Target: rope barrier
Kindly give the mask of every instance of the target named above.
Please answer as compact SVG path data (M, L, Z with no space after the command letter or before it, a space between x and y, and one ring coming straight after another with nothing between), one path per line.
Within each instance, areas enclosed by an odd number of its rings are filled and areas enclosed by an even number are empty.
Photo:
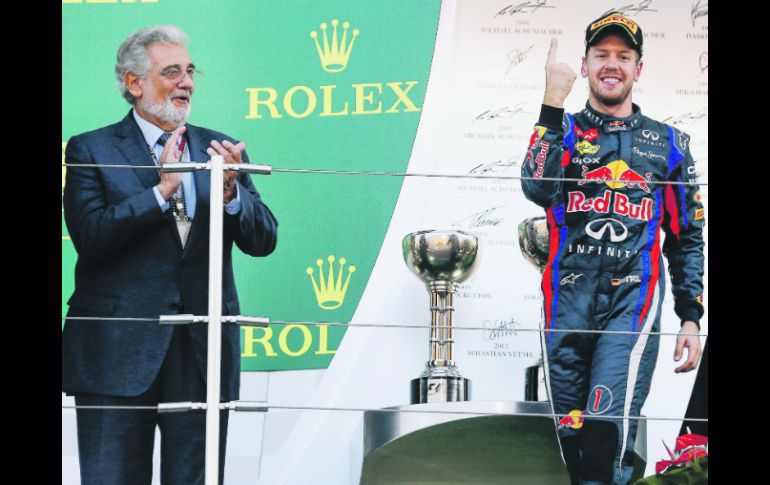
M325 411L352 412L380 412L418 414L470 415L477 416L517 416L532 417L563 418L569 414L513 412L502 412L456 411L416 409L400 409L384 408L376 409L368 408L301 406L273 405L262 402L244 401L234 401L236 402L223 403L219 406L221 410L227 410L253 412L264 412L272 410ZM206 410L206 403L184 402L182 403L163 403L156 406L88 406L62 405L62 409L90 409L113 410L154 410L160 412L175 412L186 406L190 410ZM677 421L708 422L708 418L688 418L636 416L608 415L601 415L601 419L619 419L661 421Z
M648 335L671 336L691 336L708 337L708 334L694 333L662 332L641 332L613 330L554 329L528 328L503 328L471 327L452 325L453 330L489 331L494 332L510 332L514 334L518 332L561 333L613 334L624 335ZM270 325L318 325L352 327L373 328L431 329L435 327L429 325L381 324L366 324L341 322L268 321ZM131 321L160 323L160 318L103 317L69 317L63 316L61 320L104 321L126 322ZM438 325L434 328L449 328L451 327Z
M357 175L401 177L438 178L488 180L522 180L545 181L623 183L629 182L623 180L609 179L598 181L587 181L581 178L557 178L547 177L499 176L474 175L417 173L405 172L365 171L341 170L300 169L284 168L271 168L271 172L284 173L319 174L330 175ZM66 164L61 165L66 167L147 169L159 170L157 166L114 164ZM687 185L708 186L707 182L654 181L650 180L643 183L654 185ZM204 162L190 162L197 165Z

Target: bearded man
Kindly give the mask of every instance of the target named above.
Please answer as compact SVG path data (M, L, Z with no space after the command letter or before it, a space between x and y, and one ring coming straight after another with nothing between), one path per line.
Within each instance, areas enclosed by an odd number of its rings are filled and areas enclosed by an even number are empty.
M75 272L75 286L62 336L62 390L75 398L77 409L78 444L82 484L151 484L155 427L160 427L161 482L165 484L202 484L204 480L205 412L159 414L152 408L161 402L206 402L207 332L205 324L171 326L145 321L109 320L123 318L158 319L161 314L208 314L209 198L224 197L222 310L225 315L241 314L232 267L232 243L251 256L268 256L276 247L277 221L260 197L248 175L225 171L224 194L211 194L209 173L164 173L158 170L163 164L191 161L202 162L218 154L228 163L248 163L244 144L218 132L188 124L196 70L186 49L187 35L177 27L163 25L135 31L118 48L115 72L120 92L133 107L121 122L70 138L66 150L67 170L63 204L66 224L78 256ZM221 400L226 402L239 398L240 347L238 326L222 323ZM220 483L223 477L228 414L223 410L220 427ZM127 406L145 406L151 409L114 409ZM137 168L116 168L109 165L129 165ZM102 317L97 322L79 317Z

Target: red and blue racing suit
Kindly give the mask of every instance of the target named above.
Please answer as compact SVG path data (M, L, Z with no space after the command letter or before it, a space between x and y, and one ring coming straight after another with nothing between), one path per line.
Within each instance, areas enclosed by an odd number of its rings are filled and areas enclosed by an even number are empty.
M544 105L522 167L524 196L546 209L550 243L549 259L543 274L544 328L558 330L627 331L619 334L601 333L542 332L547 386L555 414L583 414L584 421L569 418L556 421L562 452L574 484L627 484L631 477L634 444L638 420L602 416L638 416L649 390L658 350L658 337L645 334L660 331L660 316L665 284L663 254L668 260L676 311L681 320L698 322L703 313L702 296L704 211L697 185L661 184L655 182L689 182L695 179L694 163L688 147L689 136L672 127L643 116L638 106L633 104L633 115L623 119L598 113L587 104L583 111L572 115ZM666 235L661 250L661 227ZM581 179L577 183L563 178Z

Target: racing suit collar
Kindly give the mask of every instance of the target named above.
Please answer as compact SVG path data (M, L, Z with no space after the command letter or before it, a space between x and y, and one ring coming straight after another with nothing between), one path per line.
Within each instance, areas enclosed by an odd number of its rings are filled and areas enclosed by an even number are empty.
M632 113L630 116L623 118L611 116L601 113L593 109L587 100L583 114L596 125L600 126L604 133L614 133L632 130L638 126L642 119L642 114L639 106L632 103Z

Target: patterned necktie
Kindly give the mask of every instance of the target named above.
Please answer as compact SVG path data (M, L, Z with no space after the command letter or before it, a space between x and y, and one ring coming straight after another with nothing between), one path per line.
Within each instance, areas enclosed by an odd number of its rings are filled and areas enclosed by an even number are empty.
M186 217L186 207L182 183L181 183L173 196L171 203L171 209L176 218L182 218ZM157 144L164 148L172 133L165 132L158 138Z
M164 132L159 138L157 142L160 146L165 147L165 145L172 133Z
M187 214L183 186L181 183L170 201L171 211L175 217L183 246L184 246L189 230L190 224L190 220ZM158 139L157 144L164 147L172 133L164 132ZM181 148L183 151L184 143Z

